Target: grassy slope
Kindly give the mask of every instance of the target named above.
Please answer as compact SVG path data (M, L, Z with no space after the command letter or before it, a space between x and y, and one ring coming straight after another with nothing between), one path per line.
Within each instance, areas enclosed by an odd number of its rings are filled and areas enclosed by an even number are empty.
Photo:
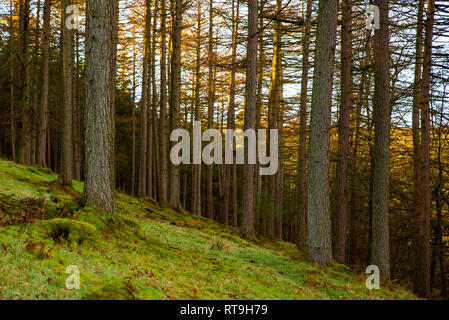
M225 227L214 222L185 213L177 213L152 202L119 194L117 198L118 216L114 221L107 220L100 210L82 205L78 199L82 190L82 184L75 181L74 190L64 190L58 187L56 175L44 169L21 166L0 159L0 299L121 299L369 299L405 299L414 298L411 294L395 286L383 284L381 290L368 291L365 287L365 275L353 273L340 264L325 268L311 263L290 243L260 239L253 243L242 240L235 228ZM95 240L81 243L65 241L48 232L48 219L66 218L75 224L79 221L87 222L99 229ZM81 276L81 290L65 290L66 268L70 265L78 265ZM201 223L186 224L181 222L201 221Z

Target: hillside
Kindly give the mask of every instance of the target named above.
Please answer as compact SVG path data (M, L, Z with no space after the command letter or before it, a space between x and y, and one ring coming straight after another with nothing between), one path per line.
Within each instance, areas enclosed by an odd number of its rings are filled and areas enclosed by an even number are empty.
M366 275L356 273L341 265L336 264L325 268L312 263L293 245L285 242L259 239L255 242L247 242L239 237L237 229L223 226L213 221L185 213L174 212L154 202L117 193L117 218L109 219L96 208L85 206L81 199L82 183L74 182L74 189L62 189L58 183L58 177L47 169L22 166L0 159L0 299L414 299L413 295L391 284L382 284L380 290L369 291L365 286ZM65 272L68 266L78 266L80 273L80 290L69 290L64 287L68 276Z

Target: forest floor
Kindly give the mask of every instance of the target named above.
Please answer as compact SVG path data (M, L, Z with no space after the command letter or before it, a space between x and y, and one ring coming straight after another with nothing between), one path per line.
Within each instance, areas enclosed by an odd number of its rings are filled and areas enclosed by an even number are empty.
M236 228L223 226L213 221L187 213L175 212L153 201L117 194L117 218L109 219L98 209L84 205L81 199L83 184L74 181L74 189L60 188L56 174L47 169L17 165L8 161L0 160L0 299L284 299L415 299L413 295L395 284L382 282L380 290L368 290L365 285L367 275L338 264L325 267L312 263L293 244L260 238L252 243L241 239ZM76 266L80 273L80 288L72 290L66 289L66 280L72 273L66 273L68 266Z

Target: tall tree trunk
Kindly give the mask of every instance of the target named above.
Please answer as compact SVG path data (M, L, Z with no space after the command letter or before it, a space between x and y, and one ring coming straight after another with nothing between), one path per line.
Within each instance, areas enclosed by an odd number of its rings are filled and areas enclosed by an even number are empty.
M359 236L358 232L359 220L359 186L358 182L359 164L358 155L360 135L360 125L361 121L362 107L366 100L365 97L365 91L369 92L369 82L367 85L367 73L363 72L361 77L360 86L360 90L358 94L355 117L354 133L352 143L351 168L350 213L350 221L349 234L350 238L349 243L349 252L348 263L354 266L357 262ZM367 67L365 63L363 67Z
M430 209L431 205L430 192L430 96L432 53L432 44L434 20L435 0L427 0L427 8L425 28L426 33L425 36L423 61L422 80L421 105L421 184L422 210L417 218L419 227L417 235L416 250L415 281L414 287L418 295L425 298L430 298L430 258L431 254L430 241L430 224L431 214Z
M332 257L331 230L329 199L329 156L330 115L332 96L333 68L335 53L338 6L338 0L324 1L320 0L319 4L318 21L315 49L315 62L311 110L311 117L309 151L308 194L308 251L313 260L324 265L328 264Z
M237 37L239 21L239 12L240 0L232 0L232 24L233 28L231 62L231 70L229 91L228 104L227 125L227 129L235 129L235 79L236 67ZM225 164L223 168L224 173L223 184L223 189L222 212L220 222L228 226L229 222L230 193L231 187L232 168L235 164L233 164Z
M307 238L307 195L306 182L307 178L306 171L306 156L307 134L307 99L308 87L309 65L309 58L310 38L312 19L312 0L307 0L306 16L303 39L301 87L300 104L300 122L299 145L298 168L298 195L299 199L298 206L298 211L297 244L300 249L305 249Z
M140 127L139 156L140 160L139 169L138 196L145 196L147 192L147 160L148 152L147 148L148 128L148 73L150 53L150 44L151 17L150 0L145 1L146 6L145 23L144 58L143 62L142 85L142 91L140 105Z
M131 180L131 195L135 196L135 189L136 167L136 118L135 114L136 108L136 59L135 42L133 45L133 51L132 84L132 111L131 109L132 115L132 157ZM133 39L135 34L133 32Z
M35 118L39 111L39 104L38 100L39 90L38 91L39 85L39 42L41 30L40 25L41 1L37 0L36 7L36 20L34 33L35 37L34 39L35 41L33 52L33 65L32 76L33 74L32 86L31 109L29 134L30 150L30 164L35 165L37 162L37 139L39 128L38 122L40 118Z
M61 181L63 186L72 186L72 176L73 170L72 166L73 162L72 131L73 105L72 102L73 60L73 29L67 28L66 23L69 16L66 12L66 8L71 5L71 0L64 0L62 9L64 18L62 22L64 23L63 30L63 81L64 85L63 96L62 129L61 163Z
M347 229L347 175L349 144L350 119L352 86L352 32L351 28L352 10L350 0L343 0L342 5L341 51L341 96L338 135L338 144L337 181L337 222L335 256L337 262L344 264L345 260Z
M29 125L28 116L29 118L29 74L28 51L29 27L30 0L21 0L19 4L19 22L20 26L19 41L18 85L20 89L20 109L19 107L20 117L17 126L17 161L21 164L29 164L27 145Z
M214 18L213 5L213 1L209 0L209 28L208 51L208 129L212 129L213 125L214 107L215 98L214 85L214 70L213 65L214 61L213 44L213 26ZM213 220L214 210L213 187L213 164L207 166L207 202L206 217Z
M79 181L81 178L81 121L79 97L78 93L79 73L79 34L78 30L74 30L74 63L72 83L73 83L73 118L73 155L74 179Z
M160 81L161 85L160 100L160 131L159 129L160 140L160 201L166 203L168 202L168 184L169 180L167 152L166 120L167 94L167 77L166 62L167 58L166 39L166 0L161 0L160 13L161 43L160 41L160 72L161 76Z
M173 47L171 61L171 83L170 108L171 130L175 130L179 125L180 104L181 76L181 41L182 19L182 0L175 0L175 12L172 35ZM180 188L179 169L179 165L174 165L172 162L170 173L170 204L173 210L180 208Z
M415 279L414 284L416 292L419 286L418 284L421 279L421 274L417 274L423 271L418 268L420 261L421 247L419 243L423 240L420 231L421 227L420 222L420 217L422 214L423 204L421 180L421 163L422 159L421 152L420 121L420 113L421 105L420 101L421 97L422 73L423 35L423 26L424 0L420 0L418 4L417 31L415 53L416 58L415 63L415 70L413 94L413 109L412 122L413 144L413 184L414 188L413 195L413 211L415 219Z
M201 62L200 60L201 56L201 0L197 0L197 23L196 46L195 78L195 121L201 122L200 108L201 110L200 101L201 74L200 72ZM201 215L201 164L193 164L193 190L192 194L193 206L192 212L197 215Z
M374 111L374 160L373 183L372 249L371 260L372 264L378 266L382 277L390 278L389 237L389 218L388 201L389 179L389 157L390 135L390 120L391 116L390 97L389 60L389 34L388 19L389 5L388 0L376 0L374 4L379 7L380 15L380 29L375 30L374 43L375 73Z
M262 0L259 6L259 20L258 43L258 74L257 97L257 106L256 125L258 129L261 128L261 121L263 105L263 97L264 75L265 56L264 51L264 34L263 30L264 22L263 14L266 1ZM256 197L256 210L255 208L256 229L257 233L265 234L264 221L266 221L266 217L265 213L262 209L263 207L262 203L265 203L265 198L262 193L263 191L263 181L262 177L259 173L260 168L260 164L258 162L255 169Z
M248 36L247 55L248 63L246 77L246 97L245 120L245 128L248 129L256 130L257 104L257 63L258 37L257 33L258 29L258 0L248 0ZM243 237L247 239L253 239L255 236L254 213L255 187L255 171L256 165L248 163L248 157L246 157L244 166L243 189L243 207L240 231ZM245 145L245 149L248 150L248 141ZM246 156L249 153L245 152Z
M282 26L279 20L277 18L274 24L273 49L272 74L269 97L270 119L270 129L274 129L278 130L280 125L279 119L281 116L280 104L281 96L281 66L282 62L281 43L281 30ZM274 225L269 227L274 231L274 237L281 238L282 234L282 228L278 228L282 226L282 212L278 210L277 194L279 185L278 180L282 170L278 170L278 172L270 177L270 193L269 197L273 206L273 216L269 223ZM280 14L282 7L282 0L276 0L276 14ZM273 236L270 233L269 236Z
M443 187L444 183L443 176L444 172L442 159L443 151L443 141L442 134L443 116L444 118L443 112L444 106L442 103L439 116L440 117L437 132L437 137L438 141L437 152L438 181L435 189L436 215L436 223L435 227L436 241L436 246L435 253L437 256L440 272L440 283L441 293L443 298L447 298L446 278L444 262L444 258L443 225L443 207L444 203L442 198L443 192ZM444 89L443 101L446 93Z
M160 177L160 169L159 162L160 164L159 143L158 127L157 104L158 100L157 99L156 73L155 69L156 65L156 45L157 23L157 16L159 11L158 4L158 0L154 0L153 11L153 20L154 22L152 28L152 39L151 62L151 70L152 92L152 115L153 127L152 125L153 133L153 143L154 147L153 162L154 173L153 174L153 198L158 200L158 189Z
M114 109L115 75L118 5L117 1L111 0L98 1L94 0L87 0L87 30L86 57L87 93L86 106L87 106L85 167L86 171L85 178L85 198L87 202L97 205L110 214L115 214L114 197Z
M9 30L10 36L9 41L10 45L10 122L11 144L11 158L14 163L16 161L15 134L15 115L14 92L14 56L12 48L13 38L14 37L13 18L14 9L13 4L13 0L10 0L10 13Z

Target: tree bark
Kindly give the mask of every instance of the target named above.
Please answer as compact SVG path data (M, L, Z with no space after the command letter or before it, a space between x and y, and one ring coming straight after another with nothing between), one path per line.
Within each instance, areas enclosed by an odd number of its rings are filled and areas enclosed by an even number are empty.
M117 30L117 23L118 3L114 0L107 0L101 1L87 0L87 40L86 54L87 96L86 100L87 112L86 126L85 187L84 195L87 202L98 206L110 214L115 214L114 195L114 107L115 73Z
M338 4L338 0L324 1L320 0L319 4L318 21L315 49L315 62L311 110L311 117L309 151L308 196L308 252L314 261L324 265L328 264L332 258L331 227L329 201L329 150L330 116L332 96L333 66L335 55Z
M73 30L66 27L66 22L69 16L66 12L66 8L71 5L71 0L64 0L62 9L63 13L63 48L63 82L64 86L63 95L62 130L61 162L61 170L60 174L61 178L61 182L63 186L72 186L72 176L73 170L72 166L73 162L72 130L73 108L72 100L73 56Z
M257 63L258 37L257 33L258 29L258 0L248 0L248 34L247 55L248 63L246 75L246 98L245 121L245 128L248 129L256 130L257 104ZM255 172L256 164L248 164L248 159L246 156L244 167L243 190L243 205L242 218L240 232L245 239L253 239L255 236L254 213L255 187ZM244 147L248 150L247 141Z
M181 78L181 42L182 20L182 0L175 0L175 12L172 35L173 47L171 61L171 83L170 106L171 130L177 129L179 125L180 102ZM172 163L170 173L170 206L176 211L180 206L180 189L179 166Z
M19 39L19 52L18 75L18 86L20 90L20 106L19 110L20 114L19 121L17 121L17 161L21 164L29 164L29 156L27 148L27 144L29 127L29 99L30 101L29 92L29 74L28 51L29 27L30 0L21 0L19 4L19 22L20 26Z
M168 202L168 183L169 181L167 151L166 121L167 93L167 77L166 62L167 58L166 39L166 0L161 0L160 13L161 43L160 41L160 72L161 76L160 81L161 85L160 100L160 151L160 201L166 203Z
M14 38L13 17L14 9L13 4L13 0L10 0L10 13L9 30L10 36L9 40L10 46L10 123L11 145L11 158L14 163L16 160L16 150L15 145L16 141L15 136L15 115L14 92L14 56L12 48L13 36Z
M307 195L306 182L307 178L306 171L306 159L307 137L307 99L308 87L309 65L309 49L310 45L312 16L312 0L308 0L307 3L306 15L303 39L302 64L301 90L300 101L300 124L299 145L298 168L298 194L299 200L298 207L299 213L298 211L297 244L299 249L305 249L307 238Z
M415 256L415 279L414 288L418 295L425 298L430 298L430 258L431 254L430 241L430 224L431 214L430 209L431 205L430 192L430 88L431 82L432 52L432 44L434 20L435 0L427 0L427 6L425 32L422 78L421 98L420 102L421 106L421 145L420 149L421 153L421 182L421 192L422 204L421 211L417 218L418 222L417 238Z
M350 0L343 0L342 5L341 51L341 96L338 135L338 146L337 179L337 226L336 237L335 258L337 262L344 264L345 260L347 231L347 177L349 144L350 119L352 87L352 30L351 26L352 10Z
M240 0L232 0L232 23L233 29L232 42L231 65L230 84L229 88L228 107L227 122L226 129L235 129L235 83L236 63L237 37L239 21L239 14ZM222 212L220 222L226 225L229 225L229 209L232 171L232 167L236 164L224 164L223 169L223 189Z
M208 106L208 129L212 129L213 125L214 107L215 100L214 83L214 70L213 65L214 61L213 44L213 26L214 18L213 5L213 1L211 0L209 2L209 28L208 51ZM213 187L213 164L207 166L207 202L206 217L213 220L214 210Z
M145 3L146 7L144 41L144 54L142 80L142 91L140 105L140 127L139 156L140 160L139 169L138 196L145 196L147 192L147 161L148 151L147 147L148 131L148 73L150 53L150 44L151 16L150 1L146 0Z
M389 62L389 50L388 17L389 5L388 0L376 0L374 4L379 7L380 15L380 29L375 30L374 41L375 75L374 110L374 151L373 187L372 246L371 263L379 267L381 276L388 279L390 278L389 237L389 218L388 201L389 179L389 158L390 136L390 122L391 118L390 95Z
M273 49L272 72L271 82L269 96L270 122L270 129L274 129L278 130L280 126L280 121L278 121L281 116L280 104L281 96L281 66L282 62L281 43L281 22L277 19L274 24ZM279 184L278 180L282 170L278 170L278 172L270 177L270 193L269 197L272 203L273 209L272 217L269 222L274 226L269 226L274 232L274 234L269 233L269 236L273 236L278 239L282 237L282 212L278 210L278 205L277 196ZM282 6L282 0L276 0L276 14L280 13Z
M200 62L201 54L201 0L197 0L197 18L196 51L195 74L195 121L201 121L200 108L200 97L201 77L200 68L201 60ZM192 195L193 205L192 212L197 215L201 215L201 164L193 164L193 190Z

